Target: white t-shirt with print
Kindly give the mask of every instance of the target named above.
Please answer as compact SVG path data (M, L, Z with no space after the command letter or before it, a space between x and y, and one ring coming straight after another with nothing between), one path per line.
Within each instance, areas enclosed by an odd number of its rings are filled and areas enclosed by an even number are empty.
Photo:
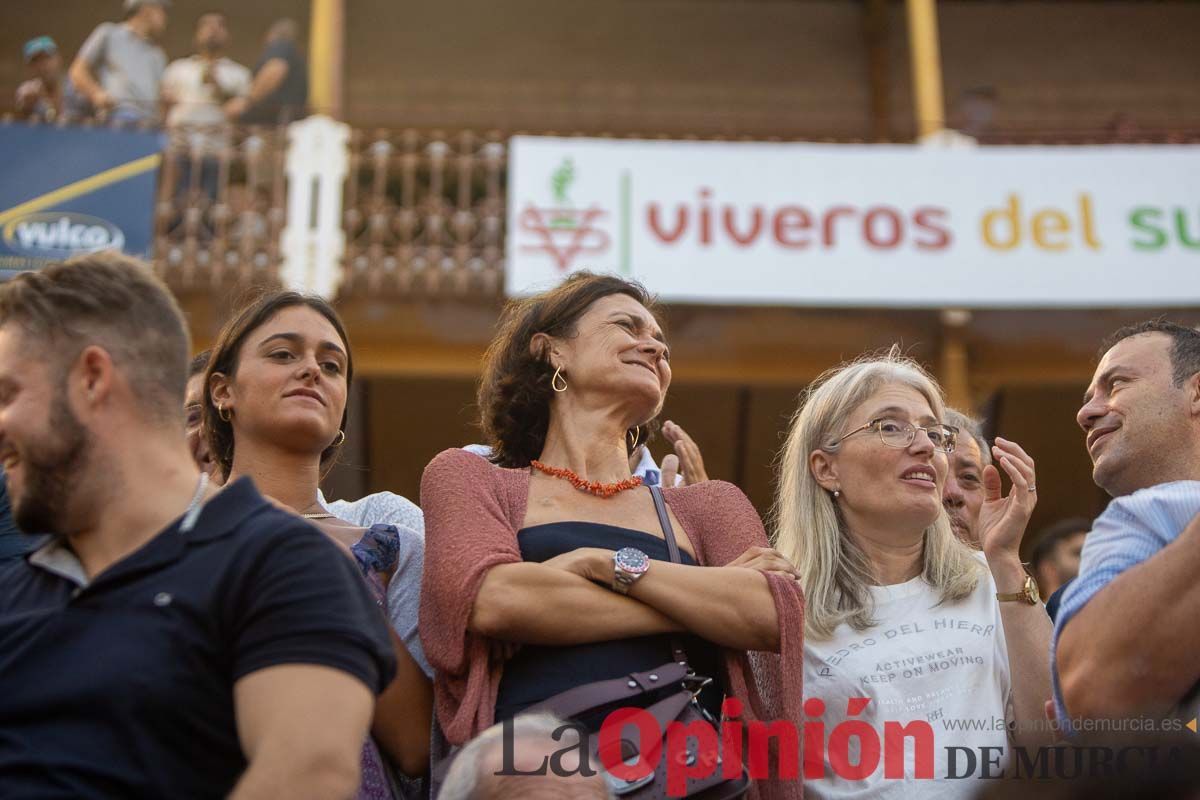
M214 153L229 142L229 124L221 107L229 98L247 96L253 79L250 70L226 57L219 58L210 64L197 55L170 62L162 77L162 92L172 103L166 121L178 147L197 146L205 153Z
M875 627L860 633L843 624L828 641L805 637L804 694L807 705L815 698L826 704L820 717L806 715L804 721L824 723L825 778L805 780L807 798L968 798L981 789L982 755L991 757L990 775L997 776L1008 761L1009 743L1006 724L1011 721L1011 677L995 584L985 566L975 591L962 601L940 606L938 594L920 577L899 585L870 588L875 601ZM932 727L933 779L916 779L913 737L904 738L904 778L885 777L886 722L904 724L924 720ZM850 737L848 747L835 744L837 725L849 719L866 721L879 737L879 765L862 780L848 780L835 773L830 764L831 742L842 753L848 752L850 766L860 765L860 740ZM848 714L848 700L858 697L870 699L864 710L852 716ZM961 779L947 779L950 747L956 748L954 774L972 776ZM974 770L965 751L969 747L974 757ZM981 747L1001 748L981 754Z

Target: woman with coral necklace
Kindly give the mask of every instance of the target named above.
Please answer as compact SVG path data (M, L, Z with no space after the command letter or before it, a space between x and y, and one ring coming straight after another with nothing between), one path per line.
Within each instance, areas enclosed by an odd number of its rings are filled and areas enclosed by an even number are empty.
M650 298L642 287L615 277L578 273L555 289L510 305L487 355L478 395L482 426L492 449L492 463L460 449L443 452L426 467L420 492L426 519L426 560L420 614L420 636L435 673L435 709L448 742L459 746L489 726L574 687L643 672L671 660L671 640L678 638L695 673L714 679L699 695L700 705L718 719L724 694L741 700L747 718L800 721L803 619L801 590L793 566L769 548L761 521L740 489L717 480L662 491L680 551L680 563L672 563L653 497L631 473L627 454L661 410L671 378L668 349ZM762 797L799 797L800 783L769 780L754 788ZM594 730L604 717L593 714L577 718Z

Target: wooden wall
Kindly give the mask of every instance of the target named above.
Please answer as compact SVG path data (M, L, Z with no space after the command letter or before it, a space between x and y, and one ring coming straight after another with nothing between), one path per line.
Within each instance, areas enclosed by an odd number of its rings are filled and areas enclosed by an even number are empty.
M1200 60L1197 56L1195 33L1200 29L1200 4L1185 2L1050 2L939 2L945 96L949 104L965 89L986 85L998 90L995 123L999 128L1103 128L1115 112L1125 112L1144 127L1200 126ZM896 127L903 132L913 130L907 80L902 74L909 58L898 6L892 24L894 46L893 87Z

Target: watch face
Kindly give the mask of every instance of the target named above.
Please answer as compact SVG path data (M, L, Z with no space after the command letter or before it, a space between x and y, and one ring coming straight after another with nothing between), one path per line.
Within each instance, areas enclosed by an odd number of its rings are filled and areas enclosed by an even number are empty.
M1040 591L1035 579L1031 575L1027 577L1026 583L1024 588L1027 599L1032 604L1037 604L1040 600Z
M616 552L614 559L618 567L628 573L635 574L640 574L645 572L648 568L650 559L645 553L635 548L627 547Z

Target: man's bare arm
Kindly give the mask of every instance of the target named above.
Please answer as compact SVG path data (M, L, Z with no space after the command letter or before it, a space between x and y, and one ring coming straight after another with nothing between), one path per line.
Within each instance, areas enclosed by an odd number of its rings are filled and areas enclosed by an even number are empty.
M248 93L243 97L236 97L226 102L224 106L226 115L232 119L236 119L261 102L282 85L290 69L288 62L282 58L270 58L254 76Z
M329 667L301 663L264 668L238 680L234 688L238 734L249 765L230 796L231 800L253 800L286 797L292 800L352 798L359 787L361 750L370 725L375 699L366 684L348 673Z
M98 110L102 110L112 105L112 100L101 86L88 65L81 56L77 56L70 66L68 73L71 80L78 91Z

